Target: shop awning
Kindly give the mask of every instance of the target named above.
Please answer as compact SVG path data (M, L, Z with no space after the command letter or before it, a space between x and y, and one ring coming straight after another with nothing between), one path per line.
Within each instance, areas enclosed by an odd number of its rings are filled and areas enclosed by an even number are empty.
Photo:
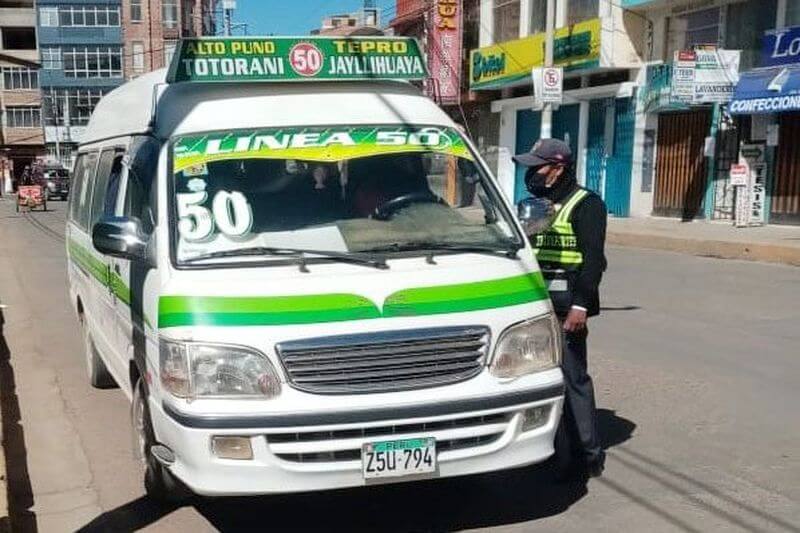
M787 111L800 110L800 65L757 69L741 74L740 79L735 89L733 98L730 104L730 113L735 114L753 114L776 113Z

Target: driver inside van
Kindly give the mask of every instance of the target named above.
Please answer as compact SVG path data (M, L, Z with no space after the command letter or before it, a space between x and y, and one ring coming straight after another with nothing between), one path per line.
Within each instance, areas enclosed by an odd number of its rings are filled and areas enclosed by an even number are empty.
M422 159L419 154L389 154L355 159L348 162L348 170L347 197L352 215L358 218L366 218L374 214L377 208L390 201L411 194L432 195L424 170Z

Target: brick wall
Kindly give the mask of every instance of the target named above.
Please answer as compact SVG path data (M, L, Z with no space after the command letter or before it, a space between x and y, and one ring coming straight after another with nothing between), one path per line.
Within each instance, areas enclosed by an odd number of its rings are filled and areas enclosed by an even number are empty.
M165 66L164 40L165 36L165 29L162 23L161 15L162 11L161 0L141 0L141 20L137 22L131 21L131 0L122 0L122 16L124 51L124 76L129 79L145 73ZM143 60L141 69L134 69L134 43L143 45Z

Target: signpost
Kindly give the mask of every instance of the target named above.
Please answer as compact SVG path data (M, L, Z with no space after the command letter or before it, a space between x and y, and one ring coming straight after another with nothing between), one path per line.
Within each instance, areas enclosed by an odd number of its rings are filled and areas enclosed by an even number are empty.
M541 99L543 103L561 104L563 99L563 68L559 67L548 67L543 69L542 78L542 86Z

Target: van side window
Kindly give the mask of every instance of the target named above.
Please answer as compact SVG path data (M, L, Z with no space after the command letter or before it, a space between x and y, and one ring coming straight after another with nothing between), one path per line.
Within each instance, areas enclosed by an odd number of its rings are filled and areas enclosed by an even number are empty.
M77 224L79 200L81 194L84 178L86 159L86 154L79 154L74 166L73 176L69 198L69 220Z
M72 193L72 202L70 206L70 216L74 223L87 232L89 224L94 172L97 160L97 153L87 153L79 155L75 166L73 190Z
M119 181L122 165L122 159L123 155L121 151L113 150L104 150L100 157L94 187L91 214L91 225L95 224L104 216L114 214L115 210L117 196L119 189Z

